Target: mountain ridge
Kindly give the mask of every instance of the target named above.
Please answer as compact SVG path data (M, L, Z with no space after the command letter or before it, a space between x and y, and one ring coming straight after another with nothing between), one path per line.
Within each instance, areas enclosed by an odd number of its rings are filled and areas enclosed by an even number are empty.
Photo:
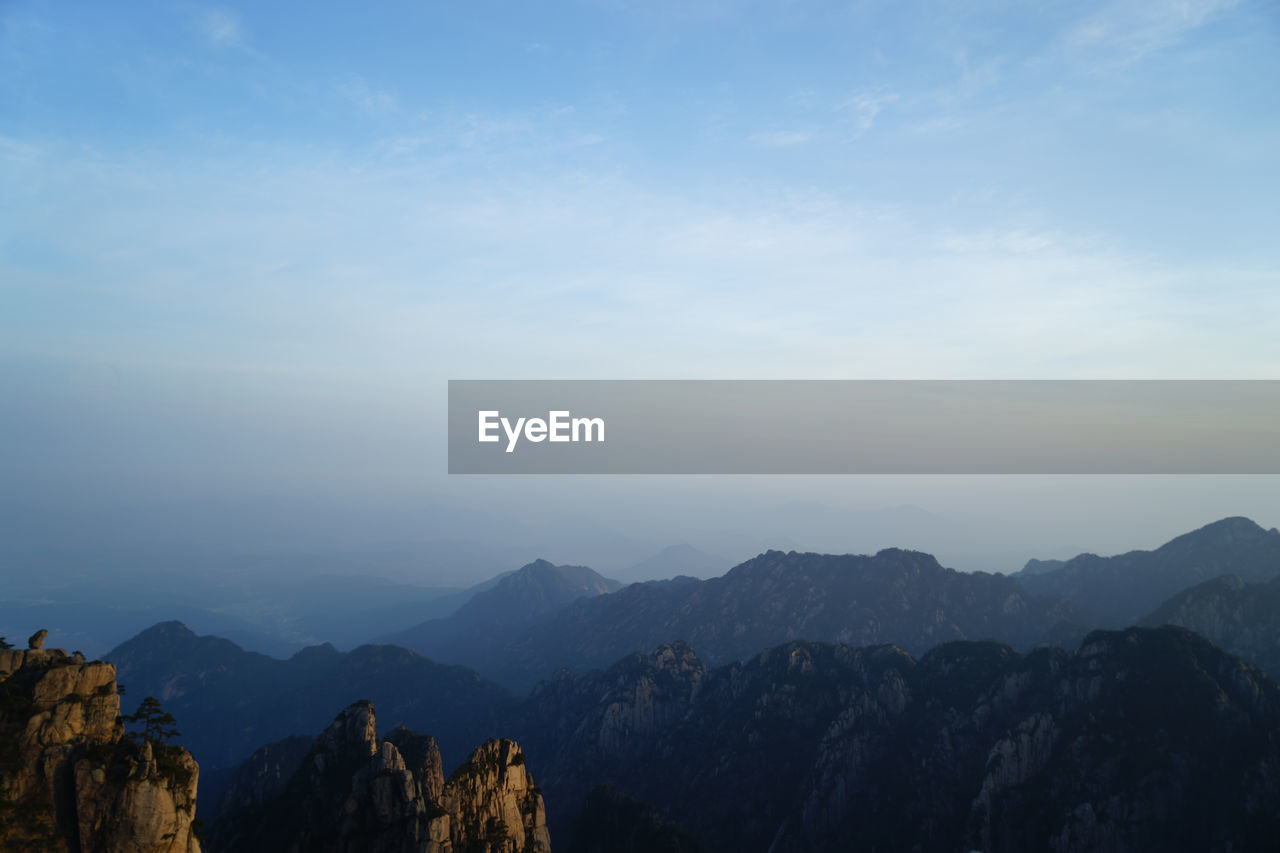
M496 710L513 699L507 690L464 667L438 663L401 647L365 645L344 653L328 645L308 647L285 661L246 651L222 638L196 636L179 622L154 625L106 655L132 693L158 696L185 727L187 744L207 768L205 794L211 804L216 801L223 768L231 768L261 746L287 736L323 727L330 711L363 697L378 702L388 722L433 731L446 755L459 756L484 737Z
M413 627L379 637L375 642L403 646L434 658L465 665L481 670L493 668L495 660L502 655L506 644L528 627L551 618L576 600L610 595L623 585L584 566L557 565L540 558L504 576L490 589L481 591L447 617L424 621Z

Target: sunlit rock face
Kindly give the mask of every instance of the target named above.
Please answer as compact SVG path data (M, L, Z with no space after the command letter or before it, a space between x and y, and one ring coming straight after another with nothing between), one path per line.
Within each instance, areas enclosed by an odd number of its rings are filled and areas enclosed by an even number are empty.
M211 849L222 851L330 851L334 853L453 853L548 853L550 846L543 800L527 769L523 751L511 740L490 740L475 750L447 781L443 778L441 756L433 738L400 728L379 739L373 704L359 701L348 707L317 737L284 784L256 788L245 781L262 777L263 770L278 767L269 748L247 761L228 790L211 837Z
M198 767L191 755L180 748L125 739L120 714L120 699L114 666L103 662L86 662L81 655L43 647L46 631L31 636L28 650L0 650L0 849L47 851L109 851L123 853L195 853L201 849L194 830Z

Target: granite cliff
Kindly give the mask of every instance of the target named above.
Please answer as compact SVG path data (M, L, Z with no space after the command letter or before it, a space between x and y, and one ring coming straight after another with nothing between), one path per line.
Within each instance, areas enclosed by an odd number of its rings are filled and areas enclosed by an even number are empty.
M237 771L229 784L210 836L208 850L241 853L252 851L320 851L332 853L549 853L550 843L541 794L527 770L524 754L512 740L490 740L479 747L445 780L440 753L434 739L399 727L380 739L373 704L361 700L342 711L295 764L296 743L261 749Z
M199 853L194 823L198 768L190 753L160 741L126 737L114 666L43 646L45 631L32 636L27 650L0 649L0 848L53 853Z

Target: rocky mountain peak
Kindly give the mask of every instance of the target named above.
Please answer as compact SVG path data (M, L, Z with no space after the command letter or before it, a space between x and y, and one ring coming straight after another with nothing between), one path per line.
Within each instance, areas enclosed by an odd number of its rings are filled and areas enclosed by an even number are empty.
M176 620L172 620L154 624L138 635L142 637L161 638L168 640L180 640L185 641L197 639L197 635L188 628L183 622Z
M278 772L292 747L282 742L278 748L260 751L236 772L212 832L219 851L242 851L315 849L340 853L398 853L409 850L437 853L472 850L488 853L548 853L550 846L541 794L528 772L523 752L513 740L491 740L480 746L445 782L440 754L434 738L399 727L380 740L373 703L359 700L339 713L282 782L258 783Z
M435 738L429 735L420 734L410 731L406 726L398 726L387 735L386 742L394 745L403 759L407 768L417 781L423 795L432 800L438 800L443 792L444 782L442 758Z
M1280 533L1266 530L1248 517L1227 517L1177 537L1157 549L1157 553L1181 551L1191 549L1218 549L1265 541L1274 536L1280 539Z
M317 740L317 749L332 752L359 751L371 756L377 752L378 744L375 713L372 704L364 699L351 705L339 714Z
M42 645L47 632L41 631L32 637L27 650L0 650L0 828L0 849L55 851L105 850L156 853L198 853L200 847L193 830L198 769L189 752L139 735L136 741L125 737L115 667Z

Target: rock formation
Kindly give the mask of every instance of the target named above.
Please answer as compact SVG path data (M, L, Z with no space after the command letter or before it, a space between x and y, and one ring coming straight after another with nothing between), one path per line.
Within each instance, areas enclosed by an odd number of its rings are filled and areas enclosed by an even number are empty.
M174 746L125 738L115 668L104 662L89 662L58 649L43 649L46 630L32 636L27 650L0 650L0 848L7 850L130 853L197 853L201 849L193 828L198 768L190 754Z
M278 786L279 767L270 756L287 755L288 748L261 750L233 778L211 834L210 851L321 851L335 853L550 853L543 801L526 768L524 754L512 740L488 740L445 782L440 754L433 738L398 728L380 740L372 704L364 700L347 707L316 740L284 784ZM262 786L250 784L255 778L268 780Z

